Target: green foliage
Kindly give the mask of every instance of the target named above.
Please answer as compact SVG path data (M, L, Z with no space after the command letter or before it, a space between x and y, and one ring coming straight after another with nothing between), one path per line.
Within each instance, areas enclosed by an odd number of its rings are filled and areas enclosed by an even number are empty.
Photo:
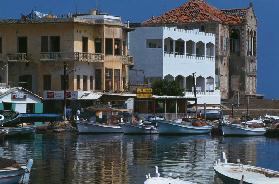
M185 95L183 93L184 90L179 86L177 82L165 79L161 80L157 80L152 83L153 94L155 95L162 96L166 96L164 95L171 96L181 96Z

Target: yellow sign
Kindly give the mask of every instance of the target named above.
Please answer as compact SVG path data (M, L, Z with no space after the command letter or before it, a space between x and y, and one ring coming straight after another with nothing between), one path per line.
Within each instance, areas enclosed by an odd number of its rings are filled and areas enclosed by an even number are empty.
M152 88L137 88L137 94L143 94L141 93L148 94L152 94L153 90L152 92Z
M152 98L152 94L148 93L150 94L145 93L147 94L143 93L140 93L142 94L137 94L136 97L139 98Z

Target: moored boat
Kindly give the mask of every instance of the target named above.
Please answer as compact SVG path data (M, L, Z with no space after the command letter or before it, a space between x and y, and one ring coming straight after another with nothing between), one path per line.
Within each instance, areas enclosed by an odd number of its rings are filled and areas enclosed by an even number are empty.
M16 136L31 135L35 133L35 127L31 126L27 126L25 127L1 127L0 130L3 130L1 131L6 133L4 134L7 136Z
M158 125L158 130L159 134L207 134L211 132L212 126L208 125L204 125L206 124L199 126L201 125L196 126L191 122L183 123L183 122L165 121L157 121Z
M224 152L222 162L220 159L216 162L214 166L214 170L218 177L225 183L235 184L239 184L240 182L244 184L278 184L279 178L279 172L259 167L257 167L249 165L238 164L232 163L228 163Z
M247 125L237 124L223 124L222 127L222 131L224 136L260 136L265 134L266 132L266 128L260 127L255 128Z
M160 175L158 171L158 168L159 167L155 166L156 170L156 175L155 177L151 177L150 174L146 175L146 179L148 179L143 183L146 184L195 184L193 183L188 181L184 181L179 179L174 179L170 177L164 178L166 177L160 177Z
M79 134L80 133L123 133L123 130L121 126L115 125L110 125L102 124L94 122L84 121L77 121L77 126Z
M123 130L124 134L157 134L158 132L156 127L151 125L137 124L125 123L127 124L121 124L121 126Z
M29 159L26 165L22 166L20 166L16 163L12 165L2 168L0 168L0 183L3 184L8 184L23 183L27 183L29 178L28 176L31 170L33 164L33 160L31 159Z

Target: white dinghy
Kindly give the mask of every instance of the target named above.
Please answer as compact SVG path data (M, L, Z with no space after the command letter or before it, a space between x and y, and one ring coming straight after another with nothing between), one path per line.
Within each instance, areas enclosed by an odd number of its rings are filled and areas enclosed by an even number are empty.
M236 124L223 124L222 127L222 131L224 136L257 136L261 136L265 134L266 132L266 128L257 128L249 127L248 125Z
M158 171L158 167L156 166L155 165L156 171L156 175L155 177L151 177L150 174L146 175L147 180L143 183L146 184L194 184L194 183L186 181L181 180L179 179L167 178L160 177L160 175Z
M215 172L224 183L237 184L241 183L246 184L278 184L279 182L279 172L263 168L253 166L249 165L238 164L232 163L228 163L226 157L225 153L223 151L223 157L222 162L220 159L216 162L214 166L214 170Z

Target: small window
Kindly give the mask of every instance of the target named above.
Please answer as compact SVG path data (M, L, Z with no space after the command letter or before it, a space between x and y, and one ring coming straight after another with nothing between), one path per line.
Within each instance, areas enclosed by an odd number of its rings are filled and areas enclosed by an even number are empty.
M146 42L146 48L162 48L162 40L158 39L147 39Z
M80 90L80 75L77 75L76 79L77 81L77 90Z
M102 70L100 69L96 69L95 72L95 90L102 90L102 78L103 80L102 75Z
M0 53L2 53L2 37L0 37Z
M205 27L206 26L202 25L200 30L202 31L200 32L205 32Z
M121 55L122 50L121 52L122 49L121 48L121 40L119 39L115 39L114 46L114 51L115 55Z
M48 36L41 36L41 52L48 52Z
M82 37L82 52L88 52L88 37Z
M87 76L84 75L83 78L83 90L86 91L88 90L87 81Z
M50 52L60 52L60 37L58 36L50 36Z
M95 41L95 53L102 53L102 39L100 38L96 38Z
M105 45L106 51L105 49L106 53L104 54L109 55L113 55L113 39L109 38L106 38L105 41Z
M93 90L94 90L93 87L93 76L90 76L90 89Z
M43 89L46 90L51 90L51 75L44 75L43 78Z
M28 48L27 43L27 37L18 37L18 53L27 53L27 46Z

